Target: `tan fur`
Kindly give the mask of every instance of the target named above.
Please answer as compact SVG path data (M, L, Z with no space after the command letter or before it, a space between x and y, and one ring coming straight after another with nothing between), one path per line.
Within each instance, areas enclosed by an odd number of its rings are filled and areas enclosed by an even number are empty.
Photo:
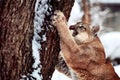
M97 33L97 29L91 28L90 25L82 23L77 23L76 25L75 27L76 27L75 31L76 29L77 34L71 34L69 29L66 23L66 20L62 12L58 11L55 12L56 15L52 17L53 21L53 25L55 26L58 31L60 38L61 44L60 42L61 48L61 54L65 61L67 65L76 75L78 79L76 80L120 80L120 79L115 72L112 65L108 62L106 61L105 56L104 50L102 45L99 39L95 34L96 31ZM78 25L81 25L85 27L85 30L79 29L79 26L77 26ZM74 78L73 80L75 80Z

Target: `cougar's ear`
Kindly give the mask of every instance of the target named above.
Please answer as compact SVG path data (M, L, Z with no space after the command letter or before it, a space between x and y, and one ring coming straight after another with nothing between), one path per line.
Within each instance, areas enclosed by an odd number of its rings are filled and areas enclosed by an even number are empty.
M100 28L98 24L97 26L93 26L92 29L93 34L96 34L99 30Z

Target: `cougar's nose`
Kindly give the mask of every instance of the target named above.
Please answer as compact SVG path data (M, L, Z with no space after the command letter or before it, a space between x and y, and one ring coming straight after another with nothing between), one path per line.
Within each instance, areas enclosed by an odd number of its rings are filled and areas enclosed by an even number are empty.
M75 30L75 26L72 25L68 28L71 30Z

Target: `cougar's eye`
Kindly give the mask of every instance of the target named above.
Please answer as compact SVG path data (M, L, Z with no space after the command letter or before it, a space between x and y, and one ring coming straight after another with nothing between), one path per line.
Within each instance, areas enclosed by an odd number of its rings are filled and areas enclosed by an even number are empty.
M79 29L84 31L85 30L87 29L83 26L79 26Z

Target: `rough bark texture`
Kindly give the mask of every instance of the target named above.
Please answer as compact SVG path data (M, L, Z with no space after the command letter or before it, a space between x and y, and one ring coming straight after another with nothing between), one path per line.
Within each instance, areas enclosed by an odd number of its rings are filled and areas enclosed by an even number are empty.
M33 34L33 24L34 12L34 8L35 0L0 0L0 80L19 80L22 75L25 74L30 73L32 70L32 64L34 60L33 61L32 54L32 50L31 46Z
M47 40L43 42L44 41L39 42L41 43L41 47L40 52L41 62L42 68L41 73L43 77L43 80L50 80L54 71L55 67L56 63L57 65L58 58L58 54L60 50L59 43L59 39L56 29L54 29L54 27L49 26L51 25L50 20L50 15L46 15L45 20L43 23L42 29L43 29L41 33L40 31L40 34L41 38L43 34L44 35L47 37ZM53 6L51 7L53 11L52 12L56 11L54 10L59 10L63 11L65 15L67 18L67 19L69 18L71 9L74 3L74 0L59 0L61 1L55 0L51 0L51 2L47 4L50 6ZM48 12L51 12L49 9Z

